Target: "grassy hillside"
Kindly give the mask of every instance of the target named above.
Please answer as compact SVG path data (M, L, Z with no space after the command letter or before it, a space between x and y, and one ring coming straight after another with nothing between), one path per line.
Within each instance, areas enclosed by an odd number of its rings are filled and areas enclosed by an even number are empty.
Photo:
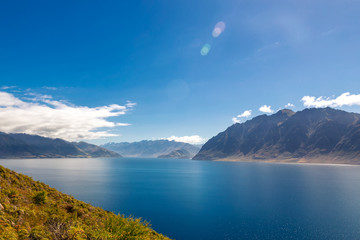
M29 177L15 172L0 166L0 240L25 239L75 239L163 239L169 239L153 231L147 223L135 218L126 218L120 215L116 215L112 213L75 199L52 188L43 183L36 181Z

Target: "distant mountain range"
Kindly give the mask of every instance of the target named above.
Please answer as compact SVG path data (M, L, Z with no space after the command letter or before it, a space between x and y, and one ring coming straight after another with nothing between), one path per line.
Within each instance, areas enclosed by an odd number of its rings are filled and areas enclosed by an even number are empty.
M106 157L122 157L117 153L113 152L101 147L83 142L70 142L60 139L53 139L35 135L21 134L8 134L0 132L0 158L69 158Z
M143 140L143 141L128 143L130 142L108 143L101 146L105 148L118 153L125 157L144 157L155 158L161 155L166 155L176 150L184 150L188 152L190 158L197 154L200 149L199 147L187 143L179 142L164 140Z
M224 160L247 161L267 161L290 162L329 163L337 163L360 164L360 114L347 112L330 108L312 108L303 110L296 113L287 109L281 110L271 116L261 115L243 123L237 123L231 126L227 129L205 143L199 152L193 159L200 160Z

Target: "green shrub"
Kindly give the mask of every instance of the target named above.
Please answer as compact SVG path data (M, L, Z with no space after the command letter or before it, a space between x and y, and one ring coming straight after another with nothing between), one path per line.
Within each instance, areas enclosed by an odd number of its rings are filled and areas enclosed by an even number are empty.
M33 200L35 204L42 205L40 204L45 204L45 203L47 199L47 197L46 192L42 191L39 191L41 192L37 192L33 197Z
M18 230L18 238L21 240L23 240L28 239L29 235L28 231L24 228L22 228Z
M33 228L30 233L30 236L29 236L31 240L45 240L49 239L50 236L49 235L46 230L43 226L37 226Z
M0 240L16 240L18 239L17 236L15 229L12 228L12 227L8 227L4 229L0 229Z
M86 240L87 238L84 230L80 227L71 227L69 230L69 239L76 240Z
M15 198L17 195L17 191L13 190L15 189L10 189L8 193L8 197L11 198Z

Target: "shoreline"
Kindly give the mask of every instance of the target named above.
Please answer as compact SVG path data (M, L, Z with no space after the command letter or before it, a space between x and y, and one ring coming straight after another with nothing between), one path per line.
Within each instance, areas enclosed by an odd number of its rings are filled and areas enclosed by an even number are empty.
M341 162L335 163L337 162L330 162L308 161L299 161L299 159L269 159L261 160L245 158L225 158L212 160L210 159L193 159L180 159L183 160L206 161L219 162L232 162L255 163L277 164L281 164L305 165L334 166L360 166L360 161L358 164L354 163ZM79 159L115 159L118 157L84 157L86 158L78 157L62 157L60 158L0 158L0 161L15 160L43 160L70 159L78 160ZM119 157L122 159L132 158L137 159L142 159L144 158L124 157ZM160 159L158 158L148 158L151 159Z
M360 161L358 164L354 163L341 162L335 163L337 162L323 162L315 161L314 162L315 158L313 160L309 159L307 159L311 161L305 161L307 160L303 158L297 159L298 158L290 159L272 159L258 160L254 159L228 158L224 158L222 159L210 160L208 161L223 162L237 162L258 163L279 164L284 164L305 165L312 165L327 166L325 165L332 166L360 166Z

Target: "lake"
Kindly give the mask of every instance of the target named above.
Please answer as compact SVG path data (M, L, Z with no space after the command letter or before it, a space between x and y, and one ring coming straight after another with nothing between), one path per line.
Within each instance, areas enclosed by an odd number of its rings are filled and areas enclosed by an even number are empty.
M155 230L175 239L327 239L360 239L360 166L288 164L232 162L195 161L191 160L126 158L112 159L98 158L96 159L46 159L0 160L0 164L18 172L26 174L78 199L117 213L139 217L150 221Z

